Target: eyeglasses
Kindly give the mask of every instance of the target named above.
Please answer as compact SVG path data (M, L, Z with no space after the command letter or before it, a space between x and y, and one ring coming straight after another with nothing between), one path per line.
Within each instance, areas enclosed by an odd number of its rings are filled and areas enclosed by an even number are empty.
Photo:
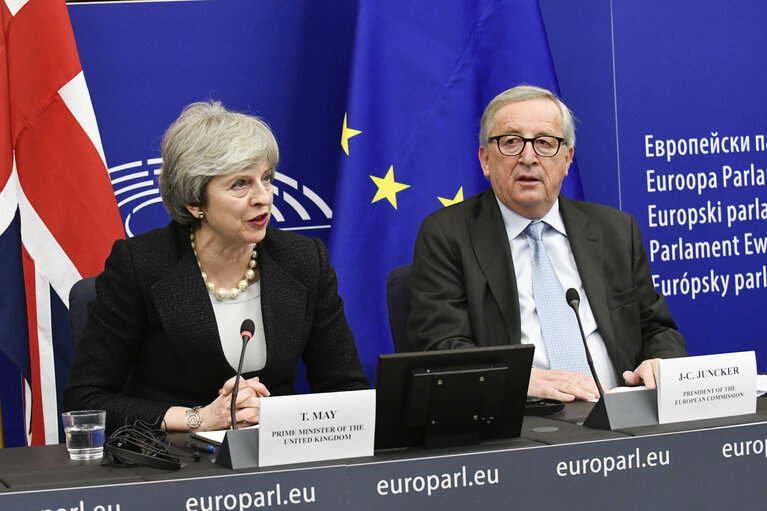
M527 138L516 135L499 135L488 138L488 142L495 140L499 150L504 156L517 156L523 152L526 144L530 142L534 151L538 156L545 157L552 157L556 155L565 139L560 137L552 136L539 136L532 138Z

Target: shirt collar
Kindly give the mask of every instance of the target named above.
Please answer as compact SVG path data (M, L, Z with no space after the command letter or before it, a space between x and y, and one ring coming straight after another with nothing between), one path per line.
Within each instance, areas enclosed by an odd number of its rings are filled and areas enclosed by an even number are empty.
M495 197L500 209L509 241L520 235L531 221L531 220L520 215L509 208L499 200L497 196ZM563 220L559 210L559 203L558 198L547 213L540 219L553 228L561 234L567 236Z

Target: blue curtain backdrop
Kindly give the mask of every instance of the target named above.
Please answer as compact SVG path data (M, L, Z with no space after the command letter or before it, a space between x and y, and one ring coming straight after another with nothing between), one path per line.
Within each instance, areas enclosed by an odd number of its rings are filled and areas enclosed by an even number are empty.
M734 291L737 275L762 273L764 253L745 254L745 239L767 239L767 219L738 220L725 234L726 222L693 226L652 227L647 207L698 207L721 200L723 207L766 203L764 186L723 187L723 167L765 169L765 150L756 146L766 112L763 32L767 4L758 0L623 0L531 0L423 2L348 0L294 0L209 0L205 1L72 3L67 5L125 226L135 235L168 222L156 184L160 136L187 103L213 97L236 109L265 117L275 132L281 148L280 189L274 203L284 217L273 225L329 241L333 224L330 248L351 323L369 376L373 377L376 354L392 351L385 301L385 277L392 268L411 261L414 236L423 216L443 206L438 197L453 200L462 186L466 197L487 187L476 159L478 121L482 108L493 95L520 82L556 87L546 45L550 46L561 93L578 118L577 157L586 199L625 209L638 217L648 251L652 242L709 242L726 237L740 239L741 255L709 259L663 261L657 253L651 267L663 280L727 274L731 281L726 294L672 295L666 298L693 355L756 349L761 372L767 360L760 323L767 287ZM24 298L7 291L20 286L20 260L1 256L19 249L17 222L0 237L0 280L7 290L0 298L0 323L8 326L0 351L0 400L5 428L6 446L24 444L21 367L28 367L25 356L6 347L23 344L27 336ZM713 136L750 136L750 151L658 158L645 156L645 134L661 140ZM659 174L717 172L720 187L702 191L648 192L646 173L650 168ZM384 181L391 166L393 175L376 202L379 186L370 176ZM564 193L578 197L571 187L581 183L570 171ZM339 148L339 134L346 113L346 152ZM537 5L547 29L544 38ZM317 196L333 211L318 207ZM395 182L410 186L399 191Z
M331 259L338 273L340 290L367 374L373 377L378 353L393 352L385 295L386 276L394 267L412 262L412 249L421 220L431 212L488 188L477 159L479 120L486 104L497 94L522 82L558 90L537 0L469 0L440 4L438 9L428 0L398 0L383 2L361 0L359 10L348 102L342 139L343 151L335 198L335 208L330 241ZM581 195L577 170L572 170L563 190L565 194L578 199Z

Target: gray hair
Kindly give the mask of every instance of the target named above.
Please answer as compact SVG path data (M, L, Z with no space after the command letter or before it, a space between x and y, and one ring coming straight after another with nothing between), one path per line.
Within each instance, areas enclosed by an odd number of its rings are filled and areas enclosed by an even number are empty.
M199 221L186 210L186 204L203 204L207 184L215 176L233 174L247 168L267 163L270 169L276 168L279 160L279 150L274 136L267 124L257 117L227 110L219 101L192 103L186 107L165 133L161 144L162 164L159 180L159 186L164 206L175 221L185 225Z
M499 109L509 104L522 101L541 98L551 100L558 108L561 115L561 123L563 130L563 135L565 145L571 148L575 146L575 135L574 116L570 110L557 96L547 89L528 85L520 85L507 90L496 96L487 106L481 119L479 137L480 145L486 145L491 134L496 114Z

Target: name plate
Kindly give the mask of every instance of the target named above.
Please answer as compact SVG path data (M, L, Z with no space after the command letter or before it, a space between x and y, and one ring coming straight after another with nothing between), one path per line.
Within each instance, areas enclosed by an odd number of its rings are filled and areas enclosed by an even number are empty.
M659 369L658 402L658 416L660 424L755 413L756 409L756 366L755 351L668 359L660 360Z
M270 397L261 400L258 462L260 467L266 466L366 456L373 456L375 427L375 390L367 390Z

